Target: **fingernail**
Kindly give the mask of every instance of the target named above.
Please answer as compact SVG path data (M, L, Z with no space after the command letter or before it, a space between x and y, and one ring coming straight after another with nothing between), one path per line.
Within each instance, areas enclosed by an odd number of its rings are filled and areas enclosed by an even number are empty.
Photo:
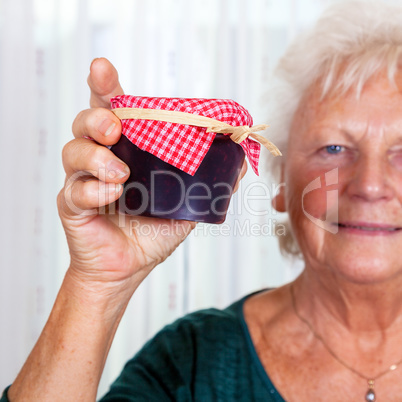
M116 123L112 121L113 120L106 118L108 119L103 120L101 124L99 125L98 129L105 137L111 134L113 130L116 126Z
M123 186L120 184L109 184L108 187L108 193L110 194L114 194L119 193Z
M115 178L119 179L124 177L128 175L130 171L129 170L128 166L117 160L111 160L107 165L108 173L108 177L111 179L115 179Z
M101 193L106 194L116 194L120 192L123 187L121 184L117 183L118 184L110 183L108 184L104 183L100 183L99 185Z

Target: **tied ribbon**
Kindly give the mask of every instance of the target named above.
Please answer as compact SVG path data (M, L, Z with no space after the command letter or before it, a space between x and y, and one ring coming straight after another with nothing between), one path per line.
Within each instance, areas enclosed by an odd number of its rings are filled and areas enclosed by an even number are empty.
M207 128L207 132L222 133L232 133L230 137L231 140L239 144L243 141L249 137L253 138L270 151L273 156L280 156L282 155L279 149L270 141L264 137L255 133L255 131L260 131L264 130L270 126L264 124L252 126L253 127L245 126L232 126L228 124L221 122L221 126L213 126Z
M239 144L249 137L253 138L270 151L273 156L278 156L282 155L280 151L274 144L264 137L255 133L255 131L260 131L265 130L268 126L264 124L250 127L248 126L233 126L215 119L210 118L203 116L190 113L166 110L156 109L130 108L116 108L111 111L121 120L127 119L150 120L155 120L169 123L190 125L207 129L207 133L211 132L227 134L231 133L230 138L234 142Z

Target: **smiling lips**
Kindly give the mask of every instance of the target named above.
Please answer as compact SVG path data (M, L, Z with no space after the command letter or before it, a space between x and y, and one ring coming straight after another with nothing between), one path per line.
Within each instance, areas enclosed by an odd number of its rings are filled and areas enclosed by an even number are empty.
M400 227L384 224L360 222L338 222L340 223L333 223L338 226L340 230L343 230L354 233L368 234L377 235L391 234L400 231L402 227Z

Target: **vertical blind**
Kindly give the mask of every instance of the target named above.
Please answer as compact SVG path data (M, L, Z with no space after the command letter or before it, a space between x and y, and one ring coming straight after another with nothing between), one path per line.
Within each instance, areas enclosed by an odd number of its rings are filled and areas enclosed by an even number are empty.
M89 92L86 83L90 62L94 57L107 57L115 64L126 92L132 95L178 97L232 98L250 110L256 124L270 122L265 100L272 69L288 43L302 28L315 20L328 0L114 0L0 0L0 190L0 209L2 216L0 230L0 389L12 382L38 337L48 315L69 262L69 255L56 207L56 197L65 180L60 156L63 145L72 139L71 124L77 112L88 107ZM272 209L270 202L275 192L275 185L262 167L260 178L249 171L232 201L226 222L222 225L200 224L174 254L148 277L134 296L118 331L107 362L100 389L102 394L121 369L123 364L150 337L165 324L190 311L211 306L223 307L249 292L282 284L292 279L300 270L300 263L282 259L272 230L284 218ZM269 153L263 151L262 158L269 158Z

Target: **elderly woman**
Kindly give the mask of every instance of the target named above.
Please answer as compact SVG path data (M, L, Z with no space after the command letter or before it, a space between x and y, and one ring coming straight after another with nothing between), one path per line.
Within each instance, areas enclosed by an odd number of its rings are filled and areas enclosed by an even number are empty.
M398 401L402 399L402 291L402 206L402 9L381 4L351 1L333 8L321 19L312 31L298 38L281 60L278 71L282 92L276 117L282 117L276 142L285 154L275 169L285 184L274 201L275 209L289 214L289 232L285 245L287 250L302 255L305 265L304 272L293 282L280 288L250 295L222 311L210 310L194 313L165 328L131 360L103 400L162 401L166 400L231 401L375 401ZM94 401L105 360L119 321L132 294L153 268L167 257L186 236L195 223L182 221L180 228L153 241L118 226L114 215L80 214L70 210L66 201L70 196L83 211L91 211L118 198L129 173L126 166L104 146L116 143L122 133L119 121L107 108L110 97L122 93L115 69L105 60L95 60L89 78L92 109L80 113L73 124L75 139L65 146L63 158L67 179L78 171L96 172L92 178L68 183L59 194L58 205L71 253L71 262L50 317L37 344L8 393L10 401ZM152 218L126 217L148 225L159 225L167 222ZM101 167L114 174L97 175ZM97 142L86 140L83 136L92 136Z

